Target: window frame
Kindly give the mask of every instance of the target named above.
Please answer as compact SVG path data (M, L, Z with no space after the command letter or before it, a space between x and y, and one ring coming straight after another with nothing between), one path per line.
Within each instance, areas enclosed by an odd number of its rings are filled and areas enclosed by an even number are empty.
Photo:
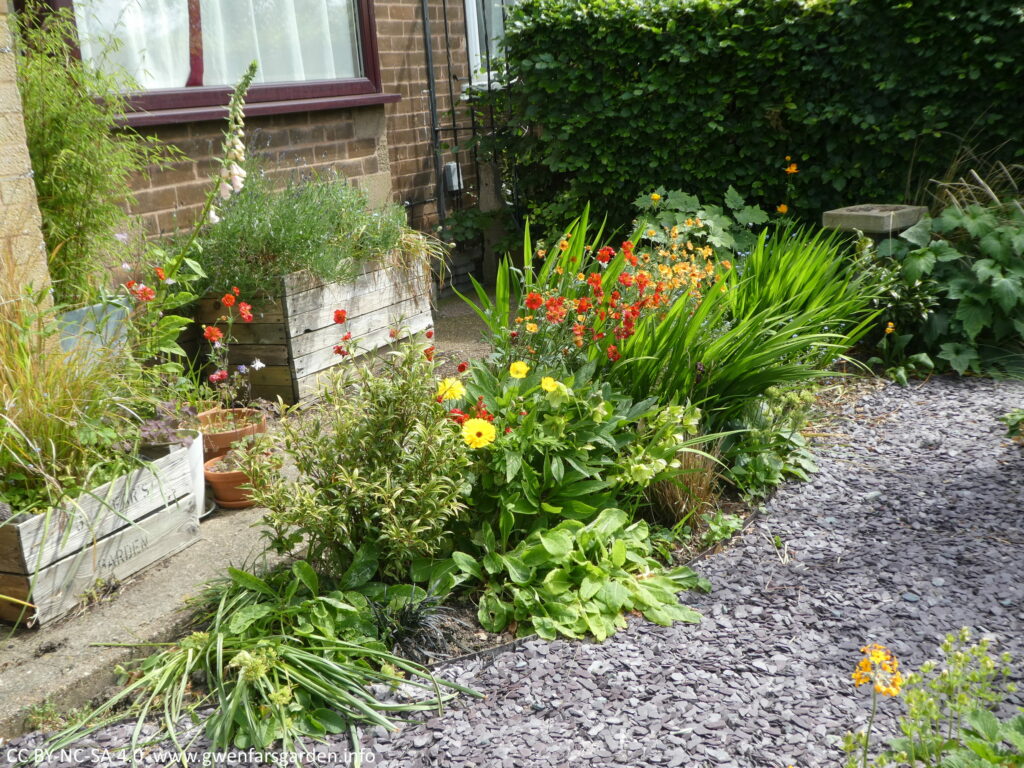
M397 102L400 95L383 93L373 0L356 0L361 60L364 74L360 77L332 80L256 83L251 86L246 97L246 114L252 116L303 112ZM203 85L141 91L130 94L124 122L130 126L160 125L223 118L233 87L229 85L207 86ZM74 0L51 0L52 7L69 9L74 14Z
M485 51L480 47L480 39L482 32L487 38L491 38L477 11L477 0L464 0L464 10L467 45L470 73L470 89L490 89L495 86L495 82L493 62L497 60L496 52L490 50L490 44ZM498 0L502 8L502 15L504 20L505 11L509 3L504 0Z

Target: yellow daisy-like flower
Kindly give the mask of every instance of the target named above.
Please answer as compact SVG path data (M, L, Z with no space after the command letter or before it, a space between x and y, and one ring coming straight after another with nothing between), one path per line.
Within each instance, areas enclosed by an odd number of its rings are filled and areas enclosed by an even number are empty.
M894 332L895 330L895 326L893 322L888 322L885 329L885 334L890 334Z
M496 436L496 429L492 423L484 419L476 418L466 420L462 426L462 434L465 441L468 446L475 449L487 446L495 440Z
M536 333L538 330L538 325L532 322L528 322L525 327L528 333ZM516 378L521 378L520 376Z
M512 378L519 379L525 378L531 368L523 361L514 361L509 368L509 373Z
M551 392L555 391L558 387L558 382L554 378L550 377L543 377L540 384L541 388L546 392Z
M460 399L464 397L466 393L465 388L461 381L455 378L444 378L438 385L436 398L443 401Z
M860 648L863 655L851 677L856 687L870 683L877 694L893 697L898 696L905 681L899 669L899 661L892 654L890 650L878 644L874 644Z
M658 202L662 199L660 194L656 193L651 193L650 198L653 202L657 203Z

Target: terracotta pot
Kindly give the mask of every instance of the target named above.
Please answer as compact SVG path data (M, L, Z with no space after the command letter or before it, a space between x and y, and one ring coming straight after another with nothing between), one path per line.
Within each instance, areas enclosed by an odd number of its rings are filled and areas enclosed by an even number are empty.
M226 409L216 408L199 413L198 418L203 436L204 460L220 457L227 453L233 444L251 435L266 432L266 415L254 409L244 408ZM233 424L244 424L234 428ZM258 420L252 420L258 416Z
M255 503L251 500L250 492L240 487L249 483L250 479L244 471L236 470L217 471L216 466L224 460L222 456L208 460L204 464L204 476L207 483L211 486L215 500L218 506L229 509L238 509L250 507Z

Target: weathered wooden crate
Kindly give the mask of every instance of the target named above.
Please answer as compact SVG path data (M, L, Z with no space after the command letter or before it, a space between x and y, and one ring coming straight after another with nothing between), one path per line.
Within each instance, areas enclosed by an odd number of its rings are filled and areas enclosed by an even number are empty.
M0 619L13 622L21 619L29 624L45 624L68 613L100 582L119 581L198 540L202 485L196 482L194 467L202 462L202 440L195 440L190 447L177 447L170 453L77 499L70 507L47 515L14 518L0 526L0 594L32 603L36 609L22 612L22 605L0 599Z
M318 392L318 375L343 361L333 350L344 334L350 332L360 352L372 351L393 342L389 331L398 327L408 335L424 331L433 325L428 276L419 270L407 270L391 266L371 265L351 283L323 283L306 271L283 276L281 295L274 298L252 301L254 320L250 323L235 322L231 331L236 340L229 349L229 363L249 365L257 357L267 367L252 373L253 395L273 400L280 396L285 402L293 403ZM218 299L204 299L199 302L197 321L202 324L215 324L224 311ZM346 309L348 321L340 326L334 323L335 309Z

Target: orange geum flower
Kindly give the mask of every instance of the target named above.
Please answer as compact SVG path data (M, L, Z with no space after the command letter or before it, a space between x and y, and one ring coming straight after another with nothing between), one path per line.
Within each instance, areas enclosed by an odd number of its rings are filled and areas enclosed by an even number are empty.
M784 169L786 173L791 175L799 172L797 164L794 162L792 162Z

